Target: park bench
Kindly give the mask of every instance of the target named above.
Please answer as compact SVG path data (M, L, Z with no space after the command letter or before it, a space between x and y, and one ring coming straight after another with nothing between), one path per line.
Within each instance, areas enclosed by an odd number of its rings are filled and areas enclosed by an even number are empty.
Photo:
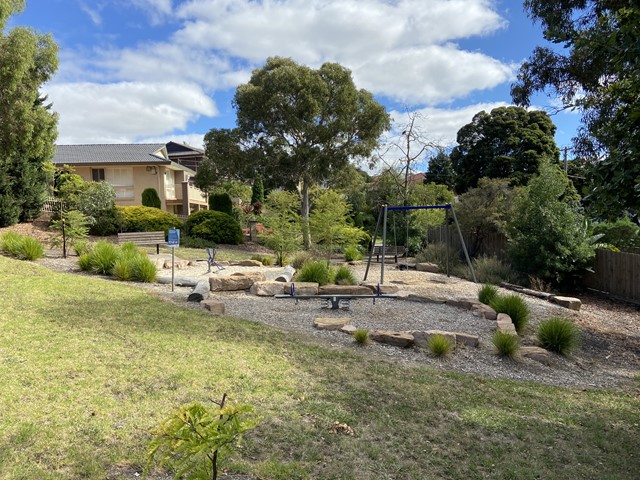
M117 235L119 244L129 242L138 245L156 245L156 251L158 255L160 245L165 245L167 244L164 231L157 231L153 232L134 232L118 233Z
M385 257L393 257L396 263L398 263L398 257L401 257L405 255L405 246L391 246L387 245L385 248ZM376 244L373 249L373 253L376 257L376 261L379 262L382 255L383 245L381 244Z

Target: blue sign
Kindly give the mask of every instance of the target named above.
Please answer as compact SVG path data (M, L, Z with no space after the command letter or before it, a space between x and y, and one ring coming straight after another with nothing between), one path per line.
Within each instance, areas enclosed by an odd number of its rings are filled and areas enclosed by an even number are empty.
M180 229L169 229L168 232L168 246L171 247L179 247L180 243Z

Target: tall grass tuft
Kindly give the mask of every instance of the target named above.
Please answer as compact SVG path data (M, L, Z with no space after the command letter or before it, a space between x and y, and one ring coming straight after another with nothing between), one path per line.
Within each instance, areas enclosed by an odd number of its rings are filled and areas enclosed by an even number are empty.
M530 315L530 311L528 306L522 298L516 294L510 294L512 295L498 296L489 304L497 313L504 313L510 316L516 330L518 334L522 334L529 320Z
M576 347L579 339L579 332L576 326L570 320L560 317L553 317L544 321L538 326L537 337L539 345L547 350L555 352L561 355L565 355Z
M133 265L132 280L145 283L151 283L155 281L157 277L157 271L155 263L145 255L137 255L133 260Z
M353 285L358 284L354 274L350 268L343 266L341 266L336 269L334 277L334 282L339 285Z
M305 263L297 274L295 279L299 282L314 282L320 285L325 285L331 283L332 277L332 273L329 264L324 260L316 260Z
M19 245L23 236L13 231L8 231L1 236L0 237L0 250L9 255L13 256L17 256L19 249Z
M490 305L493 300L498 297L498 290L496 286L489 284L485 284L478 290L478 300L482 303L486 305Z
M91 271L100 274L111 275L113 267L120 255L117 247L111 243L105 240L98 241L90 254L91 256Z
M427 342L427 347L432 354L437 357L444 357L450 354L454 347L454 342L449 338L441 334L435 334L430 336L429 340Z
M447 271L447 265L451 271L461 264L460 256L456 250L452 248L448 248L445 243L433 243L428 245L425 249L416 256L416 262L428 262L437 264L442 271Z
M369 333L368 329L356 329L353 334L354 338L354 340L358 345L363 346L369 343Z
M492 342L496 349L497 354L502 357L507 357L513 359L517 353L519 349L519 338L515 335L506 332L496 331L492 338Z
M32 237L24 236L21 240L18 247L19 251L17 257L22 260L35 260L44 257L44 249L42 243L36 239Z
M478 281L484 283L494 284L496 285L502 282L511 282L515 277L510 265L502 261L498 258L494 256L483 256L485 255L473 259L473 265L475 274Z
M348 246L350 247L345 247L343 252L345 257L345 261L350 262L360 260L364 257L358 248L354 246Z
M310 252L304 251L300 251L294 255L290 263L292 267L299 271L305 264L313 260L313 256Z
M133 276L133 271L134 257L126 255L121 255L116 261L113 266L112 271L113 276L122 281L127 281L132 280Z

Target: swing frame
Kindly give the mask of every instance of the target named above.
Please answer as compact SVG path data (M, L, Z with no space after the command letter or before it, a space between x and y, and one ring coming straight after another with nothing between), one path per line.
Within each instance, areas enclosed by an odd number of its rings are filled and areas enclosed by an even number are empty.
M381 222L382 222L382 238L381 266L380 285L384 284L385 254L387 235L387 223L388 211L424 210L427 209L445 209L448 217L448 211L451 211L465 256L469 268L474 282L478 283L475 274L457 218L453 205L449 204L443 205L409 206L394 206L382 205L382 209L378 217L376 228L372 242L372 247L368 259L363 281L366 281L369 271ZM450 276L448 262L448 255L447 258L447 276ZM449 243L447 240L447 250L449 247Z

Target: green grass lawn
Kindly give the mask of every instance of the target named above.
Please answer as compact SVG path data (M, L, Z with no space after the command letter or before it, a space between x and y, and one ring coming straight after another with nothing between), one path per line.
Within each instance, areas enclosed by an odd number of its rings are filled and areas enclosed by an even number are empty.
M355 346L351 351L334 350L262 325L233 318L221 318L171 305L126 284L94 278L55 273L33 264L0 257L0 479L103 479L132 478L132 472L141 471L152 427L182 404L193 401L208 402L227 392L234 401L253 404L264 419L258 428L248 434L241 450L221 462L229 472L252 474L264 479L458 479L481 478L520 479L632 479L640 472L640 399L637 392L585 391L490 379L424 367L409 367L371 357ZM353 427L355 436L331 433L330 426L335 420Z

